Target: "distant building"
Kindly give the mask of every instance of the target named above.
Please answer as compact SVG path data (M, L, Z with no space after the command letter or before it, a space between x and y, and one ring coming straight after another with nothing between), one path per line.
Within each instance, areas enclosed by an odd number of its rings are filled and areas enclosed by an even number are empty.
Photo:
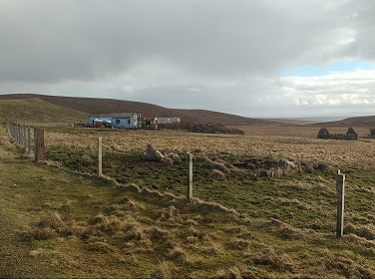
M140 119L140 114L134 113L92 113L88 118L88 126L96 127L100 127L123 128L139 128L140 126L139 117Z
M158 118L154 117L143 117L142 122L142 128L149 129L157 130L158 128Z
M179 117L158 117L157 120L158 120L158 124L165 124L180 123L181 121Z

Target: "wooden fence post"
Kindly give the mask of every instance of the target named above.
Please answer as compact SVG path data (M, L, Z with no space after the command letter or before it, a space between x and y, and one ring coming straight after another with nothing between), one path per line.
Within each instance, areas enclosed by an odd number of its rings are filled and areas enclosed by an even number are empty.
M27 144L27 149L29 155L31 152L31 130L28 126L27 131L27 141L28 139Z
M27 148L27 131L26 126L25 124L22 128L24 129L22 129L23 131L23 142L22 144L25 149Z
M338 198L337 203L337 220L336 233L336 237L338 238L342 237L343 233L344 217L344 206L345 186L345 174L341 174L339 169L337 172L337 181L336 179L337 187L337 192Z
M102 172L102 137L99 137L98 140L98 177L101 177L103 175Z
M193 196L193 153L192 155L189 151L188 154L188 177L187 194L187 201L190 201Z
M20 144L20 134L21 136L20 126L16 126L16 140L17 144Z
M34 161L36 162L45 160L45 156L44 137L44 130L39 128L35 128L34 131L34 138L35 148Z

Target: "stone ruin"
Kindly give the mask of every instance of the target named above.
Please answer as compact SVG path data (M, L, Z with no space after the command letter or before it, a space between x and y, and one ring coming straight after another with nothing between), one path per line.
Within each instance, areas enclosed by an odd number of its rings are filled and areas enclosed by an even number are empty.
M352 127L349 127L346 133L347 134L332 134L325 128L321 128L318 133L317 136L318 139L327 139L346 140L357 140L359 139L358 135L354 130Z
M373 138L374 140L375 136L375 128L370 129L372 128L368 129L370 130L370 134L366 136L368 137L366 138Z

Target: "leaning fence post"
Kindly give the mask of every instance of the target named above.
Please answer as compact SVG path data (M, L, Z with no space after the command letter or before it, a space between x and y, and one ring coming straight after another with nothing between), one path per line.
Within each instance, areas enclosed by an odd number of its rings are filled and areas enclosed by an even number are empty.
M98 140L98 177L101 177L102 175L102 137L99 137Z
M337 178L336 182L338 199L337 202L337 220L336 233L336 237L338 238L342 237L343 233L344 215L344 206L345 186L345 174L341 174L339 169L337 172Z
M190 201L193 196L193 153L192 155L189 151L188 154L188 177L187 194L187 201Z
M44 130L39 128L35 128L34 131L34 140L35 148L34 146L35 151L34 156L34 161L36 162L45 160L45 156L44 139Z

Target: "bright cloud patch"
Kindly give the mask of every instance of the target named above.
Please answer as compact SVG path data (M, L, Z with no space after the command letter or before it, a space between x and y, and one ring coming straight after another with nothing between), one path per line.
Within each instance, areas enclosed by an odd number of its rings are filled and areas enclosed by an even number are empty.
M307 77L289 77L281 78L280 81L281 88L283 95L292 100L295 105L308 106L336 106L359 105L364 105L375 104L375 94L374 90L375 86L375 70L358 70L353 72L343 72L333 73L325 76Z
M288 69L284 69L281 73L281 76L285 77L296 76L303 77L324 76L335 73L344 72L349 72L361 70L375 70L375 64L367 62L361 61L339 61L328 65L316 66L307 65L300 67Z

